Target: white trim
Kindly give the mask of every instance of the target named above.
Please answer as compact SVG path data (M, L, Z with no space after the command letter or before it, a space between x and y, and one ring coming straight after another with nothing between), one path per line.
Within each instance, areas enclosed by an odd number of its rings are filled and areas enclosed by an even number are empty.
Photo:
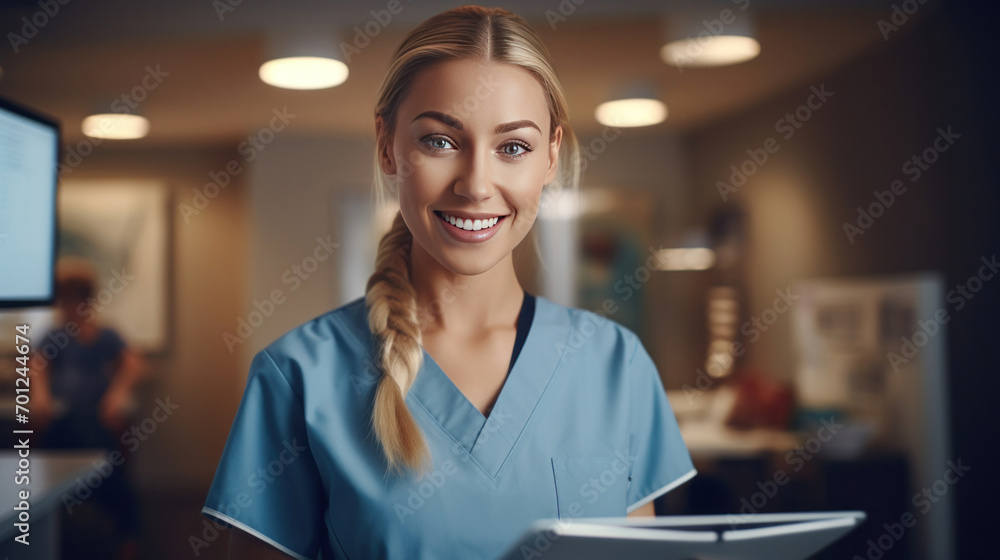
M296 553L267 536L239 521L206 506L201 509L201 513L211 515L254 536L276 548L282 552L299 560L315 560L306 556Z
M570 536L594 538L637 539L652 541L685 542L717 542L719 537L715 531L707 531L659 529L651 533L648 525L640 527L620 526L597 524L590 522L578 522L574 520L550 528L546 527L545 531L551 531L560 536Z
M627 514L635 510L649 502L693 478L697 474L697 470L693 468L690 471L664 486L643 498L627 508Z
M722 541L738 541L801 533L847 527L853 527L858 522L852 516L843 518L823 520L749 529L723 531L722 536Z

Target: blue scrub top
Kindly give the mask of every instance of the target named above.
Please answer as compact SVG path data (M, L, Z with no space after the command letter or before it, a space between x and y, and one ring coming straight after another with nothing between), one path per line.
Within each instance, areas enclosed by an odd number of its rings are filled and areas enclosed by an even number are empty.
M693 477L695 472L654 363L634 331L596 313L565 306L535 295L535 309L522 347L488 418L475 408L425 350L420 371L405 400L426 437L435 465L420 482L414 474L387 476L386 461L369 423L379 372L373 361L375 343L368 327L363 296L289 331L253 357L246 388L202 512L222 524L239 527L296 558L351 559L416 558L494 558L506 550L537 519L623 516Z

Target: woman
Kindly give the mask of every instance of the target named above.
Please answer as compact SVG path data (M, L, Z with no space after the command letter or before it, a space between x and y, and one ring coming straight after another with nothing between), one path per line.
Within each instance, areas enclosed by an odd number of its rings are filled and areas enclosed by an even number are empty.
M376 103L376 180L379 196L398 196L401 211L381 243L366 294L285 334L254 357L247 387L202 513L232 528L231 551L242 555L268 548L296 558L490 558L501 554L536 518L653 515L652 500L695 474L654 365L635 333L595 313L563 306L524 291L514 272L512 251L528 233L544 200L544 185L576 187L578 157L563 95L542 42L522 18L504 10L465 5L428 19L406 37L396 53Z

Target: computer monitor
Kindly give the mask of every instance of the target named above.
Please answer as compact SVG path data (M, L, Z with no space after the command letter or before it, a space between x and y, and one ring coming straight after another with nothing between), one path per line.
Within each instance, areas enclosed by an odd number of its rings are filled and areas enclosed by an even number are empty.
M57 197L60 126L57 120L0 96L0 308L13 308L51 305L54 300L54 272L57 248Z

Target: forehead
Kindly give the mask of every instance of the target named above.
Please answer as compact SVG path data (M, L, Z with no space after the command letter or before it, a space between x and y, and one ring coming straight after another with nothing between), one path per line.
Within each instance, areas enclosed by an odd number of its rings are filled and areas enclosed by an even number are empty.
M534 120L544 132L549 122L545 92L538 80L529 71L511 64L462 59L438 62L422 70L416 75L406 96L399 108L400 116L407 119L400 124L406 126L415 115L428 110L436 110L458 118L469 128L491 128L495 123L524 119Z

